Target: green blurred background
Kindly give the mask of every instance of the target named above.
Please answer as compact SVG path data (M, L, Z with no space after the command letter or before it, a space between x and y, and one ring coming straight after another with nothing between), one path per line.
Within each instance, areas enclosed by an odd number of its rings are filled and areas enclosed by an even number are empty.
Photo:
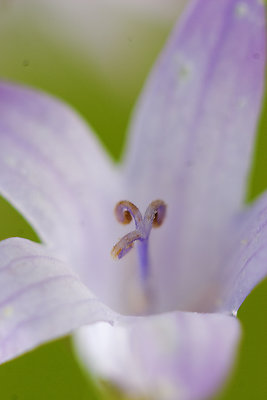
M118 24L123 17L122 39L119 50L116 43L110 39L111 52L114 45L114 56L112 60L107 58L104 63L112 62L112 68L99 68L99 61L90 51L90 47L79 48L75 45L57 39L57 31L49 29L49 18L47 33L39 25L38 6L34 13L15 10L17 1L0 1L0 77L26 83L54 94L72 105L91 125L113 157L117 160L121 152L130 115L143 83L171 28L172 21L153 19L138 13L127 13L115 17ZM0 367L0 400L31 400L60 399L71 400L123 398L118 392L86 374L79 366L72 351L71 338L66 338L45 345L36 350ZM243 327L243 336L234 370L226 386L216 398L217 400L236 399L267 399L267 393L267 280L264 281L253 292L242 305L238 315ZM267 102L265 100L255 151L248 196L249 201L267 187ZM30 226L5 200L0 198L0 239L15 236L19 236L34 239L35 235Z

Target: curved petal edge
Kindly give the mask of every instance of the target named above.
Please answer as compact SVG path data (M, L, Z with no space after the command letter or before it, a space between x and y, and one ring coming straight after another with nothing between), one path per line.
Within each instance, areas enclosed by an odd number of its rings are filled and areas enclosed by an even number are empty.
M240 324L234 317L218 314L202 314L194 313L174 312L154 316L132 319L126 319L124 325L109 326L102 323L80 329L75 335L75 344L79 355L86 366L93 369L105 379L111 380L125 390L136 395L150 396L154 399L167 400L184 400L203 399L212 394L224 380L232 364L240 335Z
M115 314L106 307L84 286L76 275L63 263L48 253L45 247L27 240L18 238L12 238L0 242L0 363L7 361L47 341L67 334L80 326L98 321L114 322Z
M230 256L223 269L220 280L223 288L223 292L218 308L220 312L232 312L235 316L239 308L245 299L257 284L267 276L267 193L265 193L253 204L248 206L238 217L234 223L232 231L235 231L235 235Z
M136 112L124 165L125 179L128 184L128 198L143 209L154 198L163 199L168 205L168 215L159 241L155 246L153 263L157 282L166 282L172 294L167 301L159 283L159 290L161 310L174 309L178 303L180 309L185 309L188 303L197 299L206 288L206 280L218 266L223 248L224 232L233 215L238 212L245 196L247 178L264 90L266 53L265 11L263 3L257 0L198 0L194 0L171 36L149 79ZM161 269L163 263L170 270ZM171 260L176 260L177 269Z

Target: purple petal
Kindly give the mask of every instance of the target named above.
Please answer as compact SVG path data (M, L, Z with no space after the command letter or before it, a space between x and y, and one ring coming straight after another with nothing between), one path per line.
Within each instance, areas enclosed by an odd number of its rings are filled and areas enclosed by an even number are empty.
M254 204L245 210L238 220L234 222L237 224L231 228L236 234L234 238L232 233L232 250L229 261L225 263L220 279L224 288L217 308L222 312L231 312L235 314L244 300L254 287L263 279L267 276L267 192Z
M140 318L133 320L129 319L126 325L112 327L101 323L80 329L75 337L78 351L85 365L92 367L105 378L113 381L131 393L142 395L163 400L176 400L205 399L215 391L225 378L232 363L240 333L240 327L238 321L233 317L216 314L204 314L176 312L149 317Z
M62 262L50 255L43 246L24 239L14 238L0 242L0 364L39 345L44 342L66 334L82 325L102 321L113 322L115 315L108 308L101 304L81 282L77 276Z
M5 83L0 83L0 193L13 203L35 228L42 241L55 249L62 259L71 264L94 292L106 298L113 296L111 292L116 291L116 270L111 267L110 251L117 237L111 227L117 226L113 212L114 205L118 200L118 176L113 165L83 121L68 107L53 98L29 89Z
M265 48L265 16L264 7L259 0L210 0L204 1L199 0L194 2L179 28L175 30L152 74L137 109L125 163L126 170L125 175L129 199L145 209L152 200L160 198L168 204L168 213L166 222L157 235L152 252L155 279L158 283L162 309L178 306L189 310L201 292L206 292L205 284L220 267L219 262L225 228L234 212L239 209L244 196L246 180L261 102L264 78ZM164 289L168 285L172 294L167 301L164 297Z

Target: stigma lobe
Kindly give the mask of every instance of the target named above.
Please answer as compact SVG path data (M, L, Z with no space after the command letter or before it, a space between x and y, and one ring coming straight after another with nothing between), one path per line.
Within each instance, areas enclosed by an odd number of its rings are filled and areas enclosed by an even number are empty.
M136 224L140 224L142 220L142 216L138 208L132 203L126 200L125 201L121 201L117 203L114 210L117 220L122 224L128 224L130 223L132 219L134 219Z
M120 259L132 249L135 240L142 243L147 253L148 244L148 240L152 227L161 227L166 215L166 204L161 200L152 201L147 208L143 218L142 215L138 208L132 203L124 199L116 204L114 212L118 221L123 224L129 224L133 220L135 221L136 229L123 237L112 249L111 253L114 258ZM147 260L149 259L146 253L141 258L141 265L143 260ZM147 269L146 265L140 268ZM148 261L144 261L145 265Z
M166 214L166 204L161 200L158 200L151 202L146 211L144 218L152 219L152 226L155 228L160 227L164 221Z

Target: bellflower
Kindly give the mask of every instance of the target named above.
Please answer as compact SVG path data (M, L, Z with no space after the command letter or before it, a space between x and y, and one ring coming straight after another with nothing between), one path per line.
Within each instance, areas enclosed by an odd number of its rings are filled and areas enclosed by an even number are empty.
M235 314L245 298L267 272L267 194L248 207L243 206L246 183L263 91L265 56L264 4L257 0L198 0L193 3L169 41L147 82L132 123L129 142L122 163L117 166L111 161L87 126L67 106L43 94L4 82L0 87L0 191L30 222L40 237L42 245L20 238L10 238L0 242L0 361L5 362L46 341L80 328L75 335L75 343L83 362L105 378L113 381L129 392L167 400L207 398L224 379L232 363L240 333L240 326ZM118 222L130 223L133 218L135 224L122 227ZM110 250L117 260L111 259Z

